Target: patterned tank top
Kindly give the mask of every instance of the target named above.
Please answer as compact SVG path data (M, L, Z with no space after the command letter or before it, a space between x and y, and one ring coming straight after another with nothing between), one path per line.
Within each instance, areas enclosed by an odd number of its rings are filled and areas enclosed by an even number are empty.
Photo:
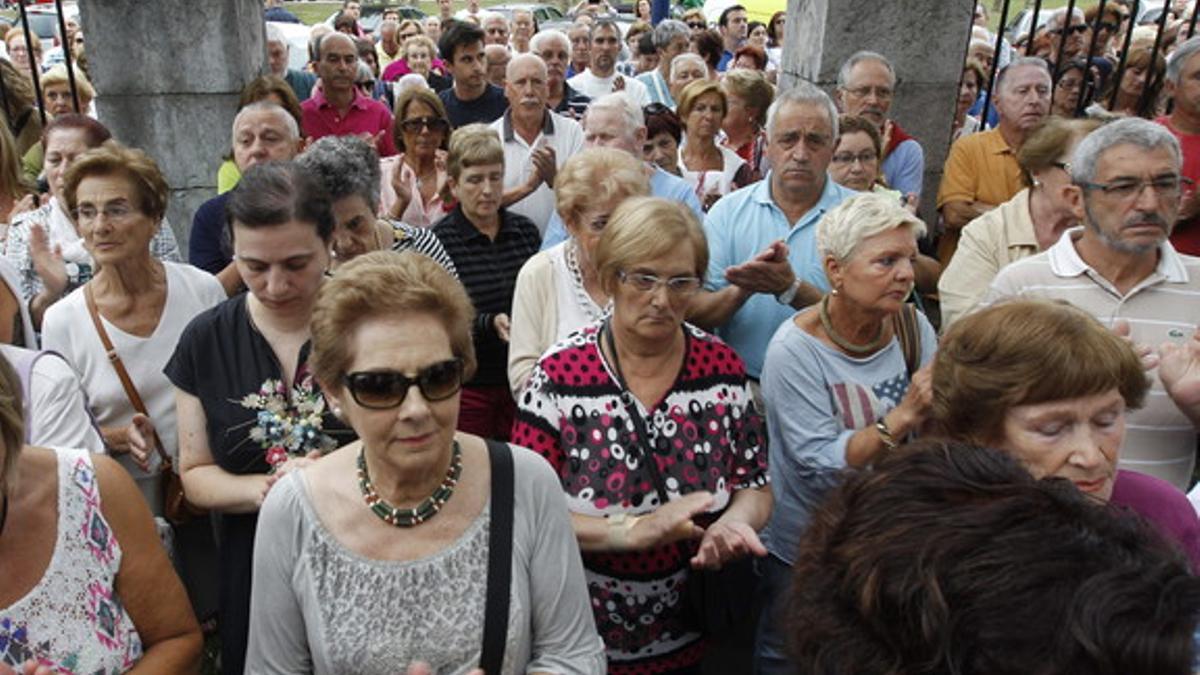
M9 607L0 608L0 663L17 666L30 659L49 667L56 673L98 675L122 673L132 668L142 655L142 643L134 625L115 593L114 586L122 555L117 539L101 511L100 492L93 464L86 451L55 449L58 461L58 516L56 541L51 561L39 583L27 594Z

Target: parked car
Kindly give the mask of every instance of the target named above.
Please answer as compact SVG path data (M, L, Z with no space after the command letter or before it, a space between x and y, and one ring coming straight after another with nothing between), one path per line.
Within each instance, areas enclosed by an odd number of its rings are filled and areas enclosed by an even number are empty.
M310 32L310 27L302 24L268 21L267 25L273 26L279 29L289 44L289 62L287 66L291 69L302 70L306 67L308 60L308 43Z
M28 5L26 9L30 30L41 41L43 53L56 46L58 42L58 13L53 4L41 4L39 5ZM63 8L64 16L70 19L79 20L79 10L74 2L63 2ZM19 11L12 20L13 26L21 26Z

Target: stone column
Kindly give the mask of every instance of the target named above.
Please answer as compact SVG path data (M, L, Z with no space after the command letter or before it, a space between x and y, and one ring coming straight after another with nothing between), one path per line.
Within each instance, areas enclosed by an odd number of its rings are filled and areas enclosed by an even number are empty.
M840 66L853 53L865 49L881 53L893 63L899 79L890 113L910 135L920 140L925 152L925 172L921 214L928 224L935 222L937 189L948 152L960 74L969 39L974 0L908 0L888 2L873 0L789 0L780 88L789 88L798 78L812 82L833 95Z
M263 0L80 0L80 10L92 81L98 93L96 103L99 117L120 142L144 150L158 162L172 190L167 214L185 254L193 214L198 206L215 194L217 169L230 148L230 130L241 88L265 69Z

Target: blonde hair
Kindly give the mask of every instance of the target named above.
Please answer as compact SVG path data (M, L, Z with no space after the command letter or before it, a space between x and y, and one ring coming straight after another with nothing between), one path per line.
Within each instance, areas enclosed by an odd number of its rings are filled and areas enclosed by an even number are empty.
M677 104L677 113L681 120L685 121L700 98L706 95L715 94L720 98L723 114L728 111L728 100L724 92L716 81L705 79L699 79L688 83L681 91Z
M68 170L64 180L64 196L69 214L77 209L77 190L84 177L122 175L130 179L134 187L139 209L157 223L163 218L167 207L169 188L156 162L148 155L139 149L127 147L111 140L80 155Z
M655 197L630 197L615 209L596 247L595 262L602 288L611 296L615 289L619 273L640 261L654 259L678 250L682 242L692 243L693 266L696 276L703 279L707 270L709 253L705 233L692 210L682 203Z
M477 123L463 126L453 132L450 138L447 162L447 171L449 176L457 180L460 176L463 169L475 166L498 164L503 165L504 161L503 147L497 132L487 125Z
M774 88L766 79L762 72L748 69L734 69L727 72L722 80L721 85L728 93L739 97L745 101L747 107L755 109L757 113L754 120L757 126L762 128L765 124L767 112L774 98Z
M893 195L867 192L853 195L826 213L817 224L816 237L818 249L823 256L831 256L840 262L849 259L863 240L899 227L908 227L915 238L924 235L926 228L923 222L901 206L897 198Z
M416 313L426 313L437 318L446 330L454 356L463 360L465 380L472 378L477 366L471 332L475 311L463 286L440 265L427 256L413 251L375 251L355 258L339 268L337 274L323 283L316 297L311 323L312 343L310 362L314 374L324 388L331 390L341 387L341 381L355 357L348 338L360 326L373 319L407 316Z
M584 211L592 204L605 204L635 196L649 195L649 181L642 163L627 152L610 148L588 148L569 159L557 173L555 185L556 209L563 221L570 227L577 226Z
M432 59L437 57L438 53L436 46L432 39L422 33L408 38L402 45L401 50L403 58L408 59L409 50L415 47L424 47L427 51L430 58Z
M70 81L65 64L56 64L41 76L40 85L44 88L54 85L70 85ZM81 100L86 99L90 101L95 98L95 91L87 77L79 68L74 68L76 90Z

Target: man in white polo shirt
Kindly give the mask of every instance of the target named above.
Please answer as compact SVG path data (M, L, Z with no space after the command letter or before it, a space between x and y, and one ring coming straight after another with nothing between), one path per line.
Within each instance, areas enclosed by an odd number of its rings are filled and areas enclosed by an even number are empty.
M1017 262L1000 271L982 304L991 304L1012 296L1035 296L1067 301L1112 327L1118 320L1128 322L1134 343L1156 347L1164 343L1187 344L1200 323L1200 258L1178 254L1167 239L1179 213L1183 183L1179 142L1162 126L1134 117L1103 126L1080 142L1069 168L1074 184L1075 211L1084 225L1067 231L1055 245L1040 254ZM1154 369L1149 372L1153 387L1144 407L1129 415L1121 461L1122 467L1163 478L1186 491L1195 462L1197 410L1182 411Z
M578 122L548 110L546 105L549 94L547 67L537 54L527 53L514 56L507 66L505 92L510 107L492 126L501 137L505 155L504 197L502 204L509 209L532 220L543 235L555 207L553 187L556 170L583 148L583 132Z
M617 59L621 49L622 35L616 23L610 19L598 19L591 28L590 39L590 64L586 71L578 74L568 80L570 86L593 99L597 99L615 91L624 91L641 108L650 103L647 87L635 78L622 76L616 70Z

